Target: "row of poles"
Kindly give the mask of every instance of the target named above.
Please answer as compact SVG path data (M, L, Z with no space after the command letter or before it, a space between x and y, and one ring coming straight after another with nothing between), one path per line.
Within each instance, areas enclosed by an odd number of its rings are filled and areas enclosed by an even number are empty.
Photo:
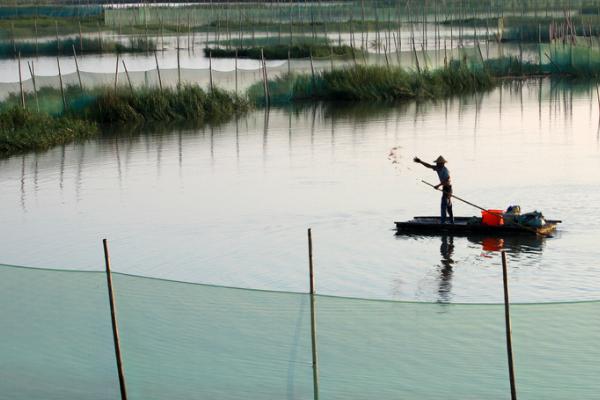
M396 28L398 37L403 23L410 24L411 36L415 35L415 24L421 24L422 42L427 45L429 24L434 23L434 41L437 49L441 49L440 31L439 27L441 22L450 27L450 41L453 42L453 31L457 30L458 43L463 43L465 35L465 25L460 21L478 16L485 19L486 38L490 36L490 27L487 20L504 18L505 6L491 0L476 5L467 1L445 1L440 4L440 0L432 0L419 2L399 1L393 5L386 3L380 9L378 1L365 6L365 0L323 5L321 1L307 3L274 1L263 5L264 11L257 4L251 4L268 20L254 19L248 5L242 3L237 10L228 3L216 4L211 1L208 6L187 8L183 6L174 8L176 15L175 26L178 38L183 29L179 16L187 17L187 28L188 42L193 48L196 30L191 28L199 26L197 14L199 10L207 16L206 28L207 42L211 24L215 27L214 33L217 43L221 36L221 21L225 20L226 31L222 34L225 38L225 42L228 47L236 33L231 31L239 24L237 35L241 44L244 40L244 23L248 23L252 29L251 34L253 42L255 38L255 25L262 23L278 24L279 42L282 36L282 25L288 25L290 45L293 45L294 23L311 26L309 33L315 40L319 33L323 33L326 37L335 32L327 24L337 24L338 42L341 46L342 25L353 30L355 23L360 23L361 29L360 48L369 48L370 23L374 17L375 24L374 35L374 46L380 54L383 45L391 48L391 36L388 32L393 32ZM162 46L164 49L164 18L160 13L167 12L164 7L159 7L148 2L141 3L135 10L135 18L139 14L136 10L143 10L143 21L132 20L128 23L133 27L138 23L144 23L147 50L150 51L149 22L150 9L156 9L156 15L150 19L158 21ZM115 10L107 9L105 23L113 26L121 35L121 12L130 12L128 8L120 7ZM552 1L542 3L549 6L544 8L548 18L548 8L564 10L564 18L572 22L571 3ZM82 27L79 19L79 31L80 51L83 51ZM15 56L17 51L13 24L11 27L12 39ZM534 16L538 17L539 1L533 3ZM98 37L102 48L102 32L98 21L97 28ZM36 49L37 53L37 14L34 22ZM524 5L520 11L521 18L525 16L529 9ZM516 15L520 14L513 1L511 13ZM239 21L230 21L230 15L237 12ZM581 20L584 36L586 33L585 24L582 15ZM323 26L322 32L316 32L319 24ZM294 8L298 8L298 16L294 15ZM587 32L591 36L593 32L590 26ZM266 29L267 39L272 29ZM566 23L567 28L575 24ZM58 25L55 25L58 39ZM302 30L299 35L306 35ZM357 10L360 15L355 15Z
M133 93L134 87L125 61L117 52L116 57L114 81L114 90L117 91L119 79L118 78L121 64L126 76L129 88ZM21 55L19 52L17 57L20 93L20 100L22 108L26 108L24 82L22 71L22 64ZM37 111L40 111L34 61L27 61L27 66L32 80L34 99L35 99ZM60 59L57 55L56 60L58 71L59 85L64 109L68 110ZM262 58L260 67L265 89L265 94L268 98L268 89L267 82L268 78L267 71L265 56L261 49ZM83 92L84 88L77 54L75 47L73 46L72 51L80 90ZM158 52L154 51L155 66L160 90L163 91L163 83L157 53ZM214 89L212 60L212 56L209 52L209 87L211 91ZM177 69L178 79L177 88L181 87L181 73L180 50L178 47L177 52ZM238 93L238 59L236 50L234 66L235 76L235 93Z
M116 306L115 295L112 280L111 264L107 239L102 239L105 262L105 269L109 299L115 356L119 381L121 398L123 400L127 400L127 392L124 367L123 364L119 333ZM319 371L317 337L316 302L315 276L314 271L313 251L312 230L309 228L307 232L308 240L309 284L310 306L311 336L311 344L313 387L313 399L318 400L320 395L319 384ZM506 342L511 400L517 400L513 354L512 345L512 332L510 314L510 305L508 283L508 272L506 252L501 251L504 301Z
M260 70L266 104L268 106L270 102L270 92L268 82L269 78L263 49L261 48ZM116 56L114 82L114 90L117 91L118 85L118 78L121 64L125 73L130 90L134 92L134 87L125 61L117 52ZM20 99L22 108L26 108L24 84L22 69L21 53L17 57L19 77ZM37 110L39 111L38 91L35 72L35 65L33 60L27 62L28 69L32 80L33 89ZM63 80L60 58L57 55L56 59L58 71L59 82L59 86L63 104L63 108L67 110L67 102ZM83 92L84 88L77 54L74 44L72 47L74 61L80 90ZM213 76L213 65L212 52L209 52L209 88L212 92L215 87ZM163 89L163 83L160 66L158 60L157 52L154 50L154 57L159 87L162 92ZM235 94L239 94L238 81L238 53L236 49L234 60ZM178 77L177 88L180 88L182 83L181 74L180 48L178 46L177 51L177 75ZM312 53L309 58L313 85L315 85L316 75ZM291 57L289 49L288 52L288 74L291 73ZM330 56L331 68L334 68L332 51Z

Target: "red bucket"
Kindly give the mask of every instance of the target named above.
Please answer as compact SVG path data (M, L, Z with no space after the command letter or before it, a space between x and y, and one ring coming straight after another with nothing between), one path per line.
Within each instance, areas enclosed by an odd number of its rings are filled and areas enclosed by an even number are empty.
M482 211L482 224L489 226L499 226L504 225L503 210L497 210L489 209L491 210Z

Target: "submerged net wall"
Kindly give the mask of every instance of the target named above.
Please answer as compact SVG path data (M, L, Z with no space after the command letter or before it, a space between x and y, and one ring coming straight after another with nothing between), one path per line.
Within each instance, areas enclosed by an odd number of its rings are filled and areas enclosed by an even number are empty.
M311 399L312 389L310 322L310 300L307 294L259 291L192 284L113 274L127 388L131 399ZM509 398L503 305L406 303L316 296L320 392L325 399L492 399ZM0 340L0 393L11 399L119 399L119 392L112 338L105 275L99 272L70 272L0 266L1 315ZM527 399L596 399L600 389L600 348L597 344L600 330L600 302L512 305L513 342L519 398Z

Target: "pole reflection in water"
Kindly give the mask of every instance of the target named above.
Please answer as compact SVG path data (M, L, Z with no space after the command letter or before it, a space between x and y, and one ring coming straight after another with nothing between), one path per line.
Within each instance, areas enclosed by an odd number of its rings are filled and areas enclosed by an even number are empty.
M451 299L452 280L453 272L453 266L455 262L452 257L454 252L454 236L441 236L440 252L442 259L440 260L441 264L439 272L438 302L445 303L449 303Z

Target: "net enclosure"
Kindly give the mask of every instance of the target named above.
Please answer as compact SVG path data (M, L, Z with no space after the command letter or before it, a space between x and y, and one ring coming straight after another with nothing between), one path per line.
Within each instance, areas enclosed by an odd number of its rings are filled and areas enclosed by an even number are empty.
M311 355L310 298L308 294L250 290L168 281L113 273L122 352L128 392L130 399L309 399L313 397ZM341 298L318 295L315 300L320 396L327 399L504 399L510 397L504 336L504 312L503 305L418 303ZM75 272L0 266L0 311L2 315L0 351L0 392L5 399L119 399L119 393L105 275L99 272ZM600 330L600 302L519 304L511 306L518 397L525 399L596 399L600 389L600 348L597 344Z

